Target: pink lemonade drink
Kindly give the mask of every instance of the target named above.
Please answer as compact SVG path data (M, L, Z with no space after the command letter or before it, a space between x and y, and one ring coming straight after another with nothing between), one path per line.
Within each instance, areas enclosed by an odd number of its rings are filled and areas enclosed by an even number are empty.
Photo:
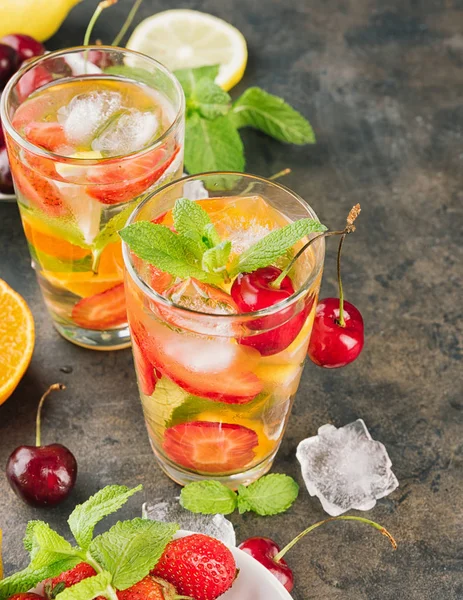
M87 50L79 48L47 54L25 67L14 76L3 93L2 114L13 178L24 230L42 293L55 326L64 337L77 344L95 349L108 350L129 346L130 340L126 315L121 244L118 233L137 204L150 190L181 176L183 163L184 103L183 93L176 79L159 63L136 53L108 47Z
M305 202L289 190L273 182L243 174L213 173L186 178L163 187L144 201L130 218L130 225L122 232L126 279L127 309L139 388L150 441L160 466L171 478L182 484L203 479L217 479L232 487L251 482L269 470L282 439L305 361L321 281L324 255L324 239L316 240L294 263L277 291L268 288L266 277L273 280L288 266L295 254L316 232L303 237L270 264L249 274L239 272L239 265L259 240L299 219L311 220L320 226L316 215ZM140 248L125 233L142 223L149 230L152 224L169 228L166 239L181 233L190 239L197 239L179 212L179 198L199 198L195 203L203 209L206 225L204 229L220 250L228 248L223 267L211 268L207 275L197 270L197 276L177 277L153 264L151 249ZM204 269L210 255L206 250L201 259ZM259 310L260 301L272 305ZM242 310L248 304L258 310Z

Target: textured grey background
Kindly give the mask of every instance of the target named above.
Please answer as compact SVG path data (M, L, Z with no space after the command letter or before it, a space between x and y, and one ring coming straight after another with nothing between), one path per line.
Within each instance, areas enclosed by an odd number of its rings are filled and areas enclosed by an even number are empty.
M328 600L455 600L463 598L462 461L462 260L463 74L463 4L461 0L316 0L310 1L249 0L169 2L145 0L136 21L171 6L203 9L234 23L248 39L250 58L245 77L232 96L253 84L286 98L312 121L319 141L315 147L286 147L255 132L245 132L248 171L268 176L289 165L294 171L284 182L310 201L324 223L339 226L350 206L360 200L363 210L357 233L348 239L344 259L346 297L360 307L366 322L366 348L358 361L346 369L328 372L307 363L291 421L273 470L289 473L302 483L294 454L297 443L327 421L339 426L362 416L375 437L387 445L401 487L367 515L389 527L400 543L394 554L385 539L371 530L354 524L333 524L312 534L287 556L297 579L294 598ZM5 532L4 561L8 572L26 563L20 540L27 519L42 518L66 533L65 517L76 503L107 483L144 484L144 491L121 512L125 518L137 514L143 498L175 495L179 488L163 476L155 464L144 429L130 351L102 354L77 348L59 338L50 325L31 269L16 206L0 205L0 275L23 294L33 309L37 327L37 342L32 365L14 395L0 409L0 465L17 444L34 442L34 412L41 392L54 381L64 381L69 389L51 399L44 413L43 440L65 442L78 458L80 473L73 497L59 509L40 512L19 504L0 474L0 526ZM307 525L325 516L318 503L302 489L299 500L287 514L277 517L233 516L239 539L261 533L285 543ZM87 0L73 10L58 34L47 45L51 49L79 43L96 1ZM110 43L131 3L123 0L103 14L94 35ZM330 244L322 295L335 294L335 245Z

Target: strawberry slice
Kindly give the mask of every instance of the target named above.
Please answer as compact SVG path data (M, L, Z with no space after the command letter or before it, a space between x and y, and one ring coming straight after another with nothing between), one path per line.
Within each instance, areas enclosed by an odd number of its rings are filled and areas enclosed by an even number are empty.
M124 283L121 283L105 291L89 297L83 298L74 305L72 312L72 320L79 326L88 329L103 330L120 326L127 322L127 318L125 300Z
M186 391L194 395L230 404L243 404L249 402L263 390L263 383L251 370L258 362L259 353L251 348L246 348L230 342L212 338L206 338L177 332L153 319L150 323L149 334L142 324L131 321L131 326L140 345L142 352L150 363L154 365L160 372Z
M25 198L30 203L52 217L61 217L69 214L68 208L64 203L57 187L52 181L42 176L36 171L19 162L19 160L10 153L10 163L14 176L15 184L19 191Z
M35 145L50 151L54 151L59 148L67 144L64 128L58 122L38 122L34 121L26 124L24 128L24 134L27 140Z
M134 199L146 190L158 180L172 163L179 152L179 146L172 151L169 147L164 146L141 156L137 158L123 160L116 159L103 166L92 169L89 173L89 179L95 183L85 190L88 194L104 204L114 204L128 201Z
M132 337L132 346L134 361L140 387L143 394L150 396L153 394L157 381L160 377L155 368L145 357L134 335Z
M169 458L185 468L207 473L223 473L241 469L253 460L255 454L254 450L258 444L258 437L255 431L241 425L216 422L195 421L177 425L166 430L164 436L163 449Z

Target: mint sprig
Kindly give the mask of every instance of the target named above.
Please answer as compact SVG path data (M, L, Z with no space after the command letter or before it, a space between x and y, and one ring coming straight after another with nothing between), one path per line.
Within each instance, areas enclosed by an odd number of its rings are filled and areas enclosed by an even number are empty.
M31 521L27 526L24 541L24 547L30 554L30 562L27 568L0 581L0 600L5 600L14 594L27 591L46 579L54 577L84 561L95 567L97 575L59 592L55 591L61 600L90 600L100 595L112 600L117 600L116 589L123 590L144 578L155 565L178 528L176 524L158 522L136 519L116 523L110 530L92 539L95 525L103 518L119 509L131 495L140 490L141 486L131 489L121 486L108 486L75 508L68 521L78 545L72 544L42 521Z
M236 493L217 481L207 481L195 482L188 484L181 490L180 503L182 507L194 513L209 514L231 514L237 507L240 513L251 511L262 516L268 516L282 513L289 509L298 496L299 487L295 480L285 474L270 474L262 477L248 486L240 485Z
M245 164L244 148L238 130L244 127L252 127L280 141L298 145L315 143L315 135L309 122L281 98L256 87L250 88L232 103L229 95L214 82L218 72L218 65L188 69L183 69L175 72L184 90L186 102L185 168L192 174L208 171L222 170L231 171L243 171Z
M173 276L183 278L194 277L200 281L217 285L242 272L250 272L273 263L299 241L311 233L326 231L326 227L314 219L302 219L270 233L258 241L229 264L232 245L229 240L221 240L207 212L196 202L183 197L176 201L172 212L175 232L166 226L145 221L130 224L119 232L122 239L137 256Z

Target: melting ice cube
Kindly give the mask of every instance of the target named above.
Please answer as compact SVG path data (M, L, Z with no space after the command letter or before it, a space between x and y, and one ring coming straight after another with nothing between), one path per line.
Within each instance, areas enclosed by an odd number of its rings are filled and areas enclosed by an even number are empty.
M205 515L192 513L182 508L176 497L175 501L164 501L160 499L156 499L152 502L143 504L142 511L142 517L159 521L178 523L181 529L202 533L214 537L230 547L236 546L236 538L234 528L231 522L226 519L223 515Z
M136 109L128 109L118 116L114 117L103 130L97 138L92 141L92 149L103 153L107 156L118 156L140 150L146 147L154 138L159 127L159 121L156 115L152 112L142 112Z
M319 498L325 511L332 516L337 516L351 509L369 510L375 506L376 500L386 496L398 487L399 483L391 469L392 463L383 444L373 440L363 420L359 419L339 429L330 424L323 425L318 431L318 435L303 440L298 446L296 456L301 464L302 474L309 493Z
M69 141L78 145L82 145L89 142L100 126L121 107L122 99L121 95L117 92L101 91L93 91L87 93L79 94L72 99L67 106L61 107L58 111L58 121L63 125L66 137Z

